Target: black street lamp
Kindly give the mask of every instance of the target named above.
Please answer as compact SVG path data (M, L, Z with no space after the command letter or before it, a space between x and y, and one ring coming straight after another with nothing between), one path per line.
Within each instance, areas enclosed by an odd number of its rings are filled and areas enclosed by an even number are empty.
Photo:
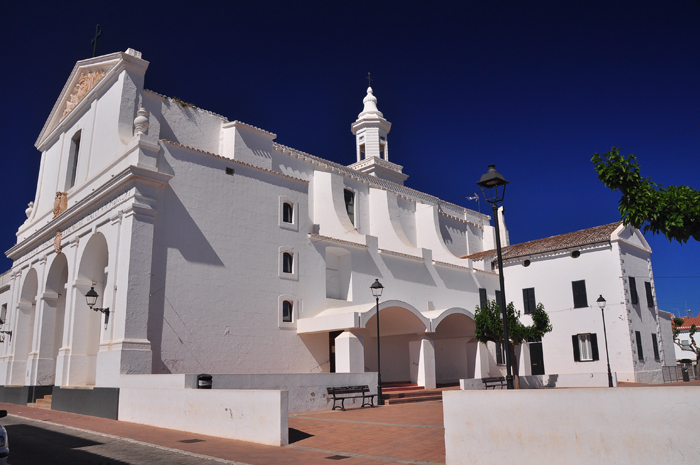
M87 304L92 310L102 312L105 316L105 330L107 327L110 312L109 308L101 308L93 307L96 303L99 296L92 285L91 288L85 295Z
M609 387L613 387L613 380L610 366L608 346L604 313L604 309L606 305L606 301L601 294L597 300L597 303L601 311L603 323L605 343L606 350L607 368L608 373Z
M508 326L502 257L498 209L503 200L506 186L509 182L505 180L503 176L495 170L495 164L489 164L489 170L481 178L478 184L481 188L486 201L492 205L495 226L496 244L498 261L501 296L501 300L498 304L501 311L503 321L505 345L507 372L506 380L507 384L507 389L514 389L510 346Z
M376 300L376 309L377 331L377 349L378 377L377 394L378 398L377 403L379 405L385 405L382 393L381 370L380 347L380 338L379 315L379 297L381 297L383 290L383 286L378 279L375 279L375 282L370 286L372 293Z

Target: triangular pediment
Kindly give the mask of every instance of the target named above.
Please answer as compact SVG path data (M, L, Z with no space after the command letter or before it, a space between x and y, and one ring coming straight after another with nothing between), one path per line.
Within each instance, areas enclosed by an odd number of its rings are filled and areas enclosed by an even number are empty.
M35 144L38 149L42 150L41 146L52 134L57 127L67 120L73 120L74 116L83 113L100 89L115 81L118 73L122 68L125 61L133 62L137 60L146 64L148 63L140 59L140 53L136 51L134 56L128 53L119 52L79 61L75 65Z
M641 231L631 226L620 225L617 230L612 233L611 240L618 240L634 247L650 253L652 252L651 248L641 232Z

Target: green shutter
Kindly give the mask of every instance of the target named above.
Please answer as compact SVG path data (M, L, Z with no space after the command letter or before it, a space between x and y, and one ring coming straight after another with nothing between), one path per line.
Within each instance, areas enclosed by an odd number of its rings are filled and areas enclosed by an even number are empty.
M574 359L576 362L580 362L580 357L579 342L578 335L573 335L572 338L573 351L574 355Z
M597 340L597 336L595 333L591 333L590 336L592 359L594 361L599 360L599 353Z

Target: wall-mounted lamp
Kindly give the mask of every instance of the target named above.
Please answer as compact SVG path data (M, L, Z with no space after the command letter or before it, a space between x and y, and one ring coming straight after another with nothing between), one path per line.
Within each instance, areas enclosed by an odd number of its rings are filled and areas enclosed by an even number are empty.
M87 304L92 310L102 312L105 316L105 330L107 327L110 312L109 308L101 308L93 307L96 303L99 296L97 292L95 291L92 285L91 288L85 295Z

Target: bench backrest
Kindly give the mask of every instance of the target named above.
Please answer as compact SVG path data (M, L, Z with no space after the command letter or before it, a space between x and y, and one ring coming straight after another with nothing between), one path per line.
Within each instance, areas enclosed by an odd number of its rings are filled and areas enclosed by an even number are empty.
M364 393L369 391L369 385L364 385L362 386L347 386L327 387L327 392L332 395L343 394Z

